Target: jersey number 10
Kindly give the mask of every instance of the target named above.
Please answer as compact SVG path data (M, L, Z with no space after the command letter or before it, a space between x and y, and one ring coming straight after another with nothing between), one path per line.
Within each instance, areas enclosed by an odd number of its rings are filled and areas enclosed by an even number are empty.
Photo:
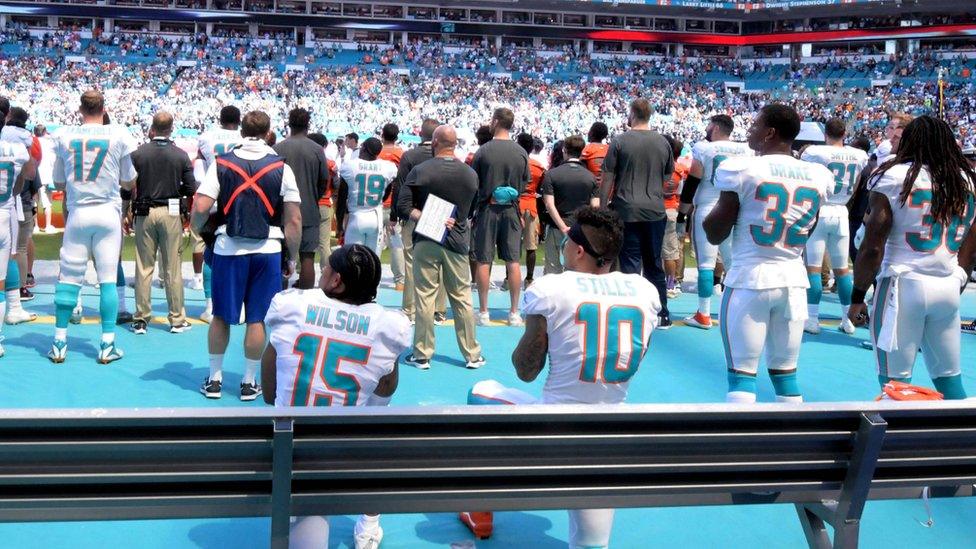
M360 385L355 376L339 372L339 366L343 362L366 365L371 351L369 347L331 339L325 340L323 350L323 336L309 334L300 334L295 340L293 352L301 357L296 373L291 405L296 406L333 406L331 405L356 406L359 397ZM316 375L320 378L327 390L326 394L313 392L312 389ZM333 403L334 396L341 398L341 402Z
M584 325L583 342L583 362L580 374L580 381L587 382L621 383L629 380L636 372L644 354L644 314L639 308L626 305L611 305L602 315L600 303L583 303L577 308L576 323ZM630 338L623 343L628 349L621 349L620 326L625 323L630 324ZM627 360L622 368L620 363L621 354L626 354ZM602 346L600 340L601 333L604 336Z
M92 182L96 181L99 174L102 168L110 146L109 140L103 139L76 139L69 142L68 146L73 154L74 179L77 184L83 181ZM85 160L90 160L87 178L84 174Z

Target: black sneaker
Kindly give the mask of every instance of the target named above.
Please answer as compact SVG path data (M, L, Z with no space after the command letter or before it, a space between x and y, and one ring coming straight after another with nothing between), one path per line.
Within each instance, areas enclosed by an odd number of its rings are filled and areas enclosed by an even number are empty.
M147 333L147 325L146 321L141 320L137 320L132 323L132 329L133 333L139 335L143 335Z
M658 330L669 330L672 326L672 322L669 316L659 316L659 323L657 327Z
M191 329L192 325L188 321L184 320L181 324L177 325L171 325L169 329L170 333L176 333L174 334L182 333Z
M249 384L247 383L242 383L240 390L240 400L245 402L254 401L259 396L263 394L261 387L254 383Z
M404 359L404 362L417 368L423 370L428 370L430 367L430 363L429 359L424 359L415 357L412 353Z
M199 391L206 397L212 399L217 399L221 398L221 381L212 380L207 378Z
M125 311L117 313L116 325L121 325L128 324L133 322L133 317L132 313Z
M36 286L36 281L34 275L30 273L28 273L26 277L26 279L25 286L28 288L32 288Z
M435 312L433 316L434 324L439 326L444 324L447 320L446 313L440 312Z
M26 286L21 288L20 289L20 298L21 302L33 300L35 296Z

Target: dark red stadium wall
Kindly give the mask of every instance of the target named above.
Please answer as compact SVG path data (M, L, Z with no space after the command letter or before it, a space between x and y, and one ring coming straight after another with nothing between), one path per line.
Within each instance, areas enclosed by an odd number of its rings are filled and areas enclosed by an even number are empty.
M953 25L866 30L843 30L812 32L791 32L751 35L706 34L623 30L600 30L527 25L483 24L454 22L454 34L473 35L496 35L610 41L649 42L697 45L740 46L869 40L906 39L944 37L976 36L976 25ZM221 12L201 10L145 8L112 6L0 2L0 13L123 19L179 21L183 22L243 24L252 23L282 26L302 27L306 26L395 32L442 33L442 23L434 21L398 20L259 13Z

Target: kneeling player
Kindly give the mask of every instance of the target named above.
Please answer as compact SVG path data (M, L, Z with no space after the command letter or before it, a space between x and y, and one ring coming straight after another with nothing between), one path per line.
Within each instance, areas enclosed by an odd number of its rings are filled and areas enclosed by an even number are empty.
M332 253L323 271L319 289L283 291L274 297L265 320L271 339L262 360L262 379L265 401L276 406L344 406L387 405L398 385L397 357L413 344L410 321L402 313L389 311L374 302L382 273L380 260L372 250L362 245L348 245ZM291 547L328 547L329 525L327 517L303 517L294 524L291 536ZM356 549L378 547L383 535L378 515L362 515L354 528Z
M525 331L512 357L519 378L527 382L533 382L545 367L547 353L551 359L541 404L616 404L625 401L630 378L636 373L657 323L661 305L656 288L640 275L611 272L612 261L618 256L623 241L623 226L610 210L587 207L578 211L562 248L567 272L543 276L527 289L522 299L522 309L526 319ZM570 510L570 547L604 547L608 546L614 511L610 509ZM469 394L468 404L526 404L540 402L523 391L505 388L493 380L476 383ZM460 519L480 538L491 536L492 514L488 512L464 512Z

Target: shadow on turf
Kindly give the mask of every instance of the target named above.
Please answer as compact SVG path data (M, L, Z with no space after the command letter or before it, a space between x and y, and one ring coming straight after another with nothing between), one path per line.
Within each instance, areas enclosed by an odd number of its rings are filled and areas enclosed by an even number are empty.
M186 362L170 362L157 369L148 371L139 378L145 381L163 381L168 382L181 389L191 391L195 393L199 391L201 384L209 374L209 367L200 367L194 368L193 364ZM238 387L244 377L239 373L227 371L226 366L223 372L223 387Z
M47 359L47 354L51 348L51 343L53 336L53 331L48 333L34 332L25 333L15 338L5 338L4 344L35 350L41 358ZM71 337L69 336L67 340L68 344L68 361L72 361L72 356L79 354L94 361L98 356L98 348L95 347L92 339L81 337Z
M477 541L475 546L490 545L501 547L566 548L566 541L551 536L548 532L553 529L553 523L547 518L526 512L496 512L494 518L494 531L490 541ZM425 513L427 520L419 522L414 526L417 538L433 544L448 545L474 539L473 535L458 519L456 513Z

